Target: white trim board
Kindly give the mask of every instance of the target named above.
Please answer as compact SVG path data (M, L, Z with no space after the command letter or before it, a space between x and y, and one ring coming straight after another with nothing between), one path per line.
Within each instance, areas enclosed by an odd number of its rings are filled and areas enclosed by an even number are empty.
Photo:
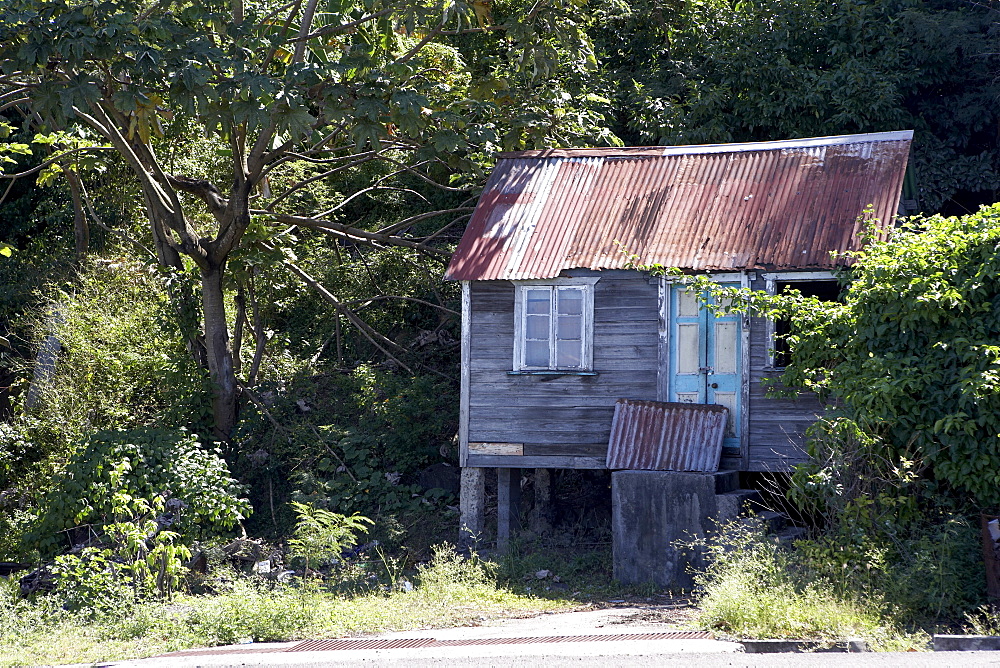
M462 281L461 306L460 397L459 450L459 462L462 467L467 466L471 396L471 289L469 281Z
M851 144L894 141L912 141L913 135L912 129L902 131L832 136L775 141L726 144L717 144L664 147L661 155L665 156L676 155L686 155L791 149L820 147Z

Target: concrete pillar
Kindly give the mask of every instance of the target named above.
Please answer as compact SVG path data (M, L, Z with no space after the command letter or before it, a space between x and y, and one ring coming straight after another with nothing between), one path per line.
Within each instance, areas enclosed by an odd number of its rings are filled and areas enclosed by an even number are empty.
M485 521L485 469L473 467L464 467L461 471L459 549L463 551L476 548L476 543L483 533Z
M544 534L551 530L553 522L552 487L552 475L550 469L538 468L534 470L534 505L530 519L530 529L537 534Z
M497 551L504 551L508 548L511 537L520 527L520 507L521 491L520 487L521 469L517 468L497 468L497 475L498 488L497 495Z

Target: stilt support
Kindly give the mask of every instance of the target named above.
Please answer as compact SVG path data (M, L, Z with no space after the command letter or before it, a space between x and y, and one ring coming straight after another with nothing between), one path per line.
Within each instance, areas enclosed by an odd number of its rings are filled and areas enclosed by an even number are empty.
M463 467L461 473L459 549L463 551L473 550L483 533L485 521L485 469L474 467Z
M537 534L545 534L551 530L553 522L552 487L552 474L549 469L537 468L534 472L534 506L531 514L530 525L531 530Z
M505 551L509 546L510 540L513 534L520 529L520 492L521 470L517 468L498 468L497 517L498 521L497 534L497 551Z

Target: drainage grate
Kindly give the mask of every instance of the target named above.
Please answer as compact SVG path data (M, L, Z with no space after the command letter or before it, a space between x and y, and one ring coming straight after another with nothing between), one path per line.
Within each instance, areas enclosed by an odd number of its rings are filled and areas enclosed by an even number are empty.
M291 646L262 647L251 644L216 649L206 648L179 651L162 656L184 657L189 656L223 656L227 655L293 652L372 650L510 645L525 644L550 644L554 643L703 639L711 640L715 638L711 632L697 631L673 631L669 632L638 634L593 635L462 639L439 640L432 638L407 638L395 639L373 638L349 638L303 641Z
M580 642L709 639L714 639L714 635L709 632L698 631L694 632L677 631L660 633L638 634L560 636L467 639L441 640L430 638L398 639L341 639L304 641L287 649L290 652L393 649L410 648L441 648L445 647L559 643Z
M286 651L293 652L318 651L361 650L415 648L437 647L439 642L432 638L413 638L411 639L344 639L314 640L304 641L291 647Z

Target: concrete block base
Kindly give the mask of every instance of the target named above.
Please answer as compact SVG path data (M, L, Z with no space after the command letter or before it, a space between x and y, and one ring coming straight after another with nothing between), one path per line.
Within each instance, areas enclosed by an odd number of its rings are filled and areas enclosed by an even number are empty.
M713 531L718 512L716 500L716 474L654 471L617 471L612 474L612 513L614 578L625 584L653 584L659 587L689 590L693 585L690 569L704 566L704 554L701 550L685 546L695 540L703 538Z

